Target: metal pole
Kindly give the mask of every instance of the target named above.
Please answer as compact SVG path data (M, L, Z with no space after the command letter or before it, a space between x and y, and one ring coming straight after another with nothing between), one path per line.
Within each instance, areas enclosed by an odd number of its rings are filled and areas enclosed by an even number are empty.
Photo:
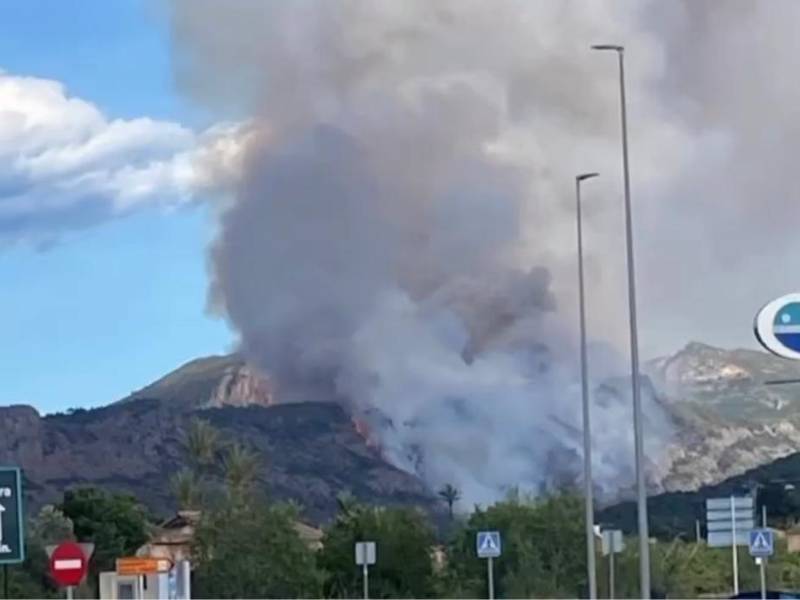
M640 389L639 358L635 282L634 256L628 148L626 100L624 70L624 46L601 45L592 47L598 50L615 50L618 56L621 111L625 213L628 287L632 392L637 499L640 566L640 597L646 600L650 598L650 556L646 485L644 469L644 454Z
M364 600L368 600L369 596L369 583L368 570L368 566L366 562L366 556L365 561L363 565L363 596Z
M596 172L576 176L577 235L578 269L579 282L580 346L583 421L584 472L585 527L589 600L596 600L597 594L594 529L593 490L592 467L592 456L590 412L588 381L588 366L586 332L585 299L583 259L581 192L581 182L586 179L597 176Z
M761 598L762 600L766 600L766 558L760 558L759 562L760 572Z
M613 600L615 597L615 567L614 562L613 541L611 542L612 550L609 554L609 599Z
M66 596L67 600L73 600L73 586L67 586L66 591Z
M736 520L734 495L730 497L731 518L732 540L732 555L733 573L734 595L738 595L739 591L738 570L738 554Z
M489 600L494 600L494 588L493 565L493 558L489 556L487 560L488 580L488 594Z
M762 526L763 528L767 528L767 509L766 504L762 505Z
M4 583L3 588L4 586L4 599L8 600L9 596L9 575L8 564L4 564L3 567Z
M700 544L700 539L701 535L700 534L700 523L699 519L696 519L695 526L696 539L696 543Z

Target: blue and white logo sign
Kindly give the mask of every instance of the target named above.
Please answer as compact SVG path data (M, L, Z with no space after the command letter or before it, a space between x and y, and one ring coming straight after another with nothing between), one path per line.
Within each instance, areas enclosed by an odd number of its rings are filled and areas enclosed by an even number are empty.
M749 536L749 551L751 556L756 557L770 557L774 552L774 535L772 530L764 528L751 530Z
M764 348L776 355L786 358L800 360L800 293L794 293L780 297L764 306L757 314L754 325L755 335Z
M497 531L481 531L477 533L477 553L479 558L492 558L499 557L501 553L501 542L500 533Z

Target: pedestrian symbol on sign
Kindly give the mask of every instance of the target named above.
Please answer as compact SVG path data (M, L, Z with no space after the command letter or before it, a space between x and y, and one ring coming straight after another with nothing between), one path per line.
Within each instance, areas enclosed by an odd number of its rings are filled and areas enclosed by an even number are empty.
M500 533L496 531L484 531L478 532L477 539L477 553L480 558L498 557L501 553Z
M772 530L763 528L761 529L754 529L750 531L749 540L749 548L751 556L758 557L766 557L771 556L774 552L774 538Z

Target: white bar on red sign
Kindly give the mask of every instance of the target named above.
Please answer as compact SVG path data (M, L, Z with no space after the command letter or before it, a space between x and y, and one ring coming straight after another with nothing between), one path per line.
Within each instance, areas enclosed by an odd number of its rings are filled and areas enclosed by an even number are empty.
M82 568L83 562L79 559L63 559L54 561L53 568L56 570L76 570Z

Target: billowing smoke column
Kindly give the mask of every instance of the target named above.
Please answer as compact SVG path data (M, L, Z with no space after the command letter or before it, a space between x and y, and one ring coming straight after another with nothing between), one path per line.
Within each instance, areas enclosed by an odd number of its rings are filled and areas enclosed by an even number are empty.
M613 67L590 66L587 42L625 35L635 9L609 16L599 1L571 11L569 3L489 2L245 2L232 5L194 1L173 3L175 35L182 51L182 82L209 102L223 105L233 98L253 115L253 131L244 173L223 216L212 251L213 303L240 333L243 352L277 379L279 397L285 401L336 401L369 423L387 457L436 486L448 482L460 486L467 501L488 501L510 486L536 490L576 479L580 463L580 404L574 336L574 284L574 225L570 181L588 162L618 173L618 128ZM627 486L632 479L629 401L626 394L608 394L595 409L598 483L611 487ZM651 397L647 397L652 458L669 434ZM595 291L597 307L616 305L624 290L609 284ZM642 134L657 142L668 125L655 118ZM598 224L619 218L615 210L588 209ZM625 314L606 311L604 327L617 332ZM639 57L657 62L658 54L642 39ZM622 263L617 260L601 276L615 283ZM619 181L611 179L597 191L615 190ZM617 249L615 237L602 251ZM590 266L595 283L601 275Z

